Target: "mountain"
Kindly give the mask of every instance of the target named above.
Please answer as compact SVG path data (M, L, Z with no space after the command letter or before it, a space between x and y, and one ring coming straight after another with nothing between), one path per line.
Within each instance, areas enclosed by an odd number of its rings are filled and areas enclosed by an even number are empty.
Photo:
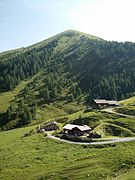
M121 43L115 42L108 42L94 36L87 35L83 33L76 31L69 30L53 37L34 45L29 47L3 53L0 54L0 90L3 91L11 90L22 80L32 76L38 72L42 69L47 69L50 73L51 71L60 72L59 68L63 69L63 72L68 72L68 74L75 78L79 85L81 89L86 91L95 97L103 97L110 98L123 99L124 96L129 97L134 91L135 84L134 81L135 77L134 73L135 63L135 44L130 42Z
M55 110L60 107L63 112L66 103L73 102L71 106L65 113L72 113L73 103L77 103L76 107L80 106L80 104L90 103L93 98L119 99L118 100L127 98L134 95L135 83L135 43L128 42L122 43L106 41L100 38L76 31L72 30L68 30L48 39L28 47L1 53L0 56L0 89L1 95L14 91L19 86L21 86L22 81L27 81L26 85L19 93L14 96L13 100L9 102L9 106L1 113L1 127L10 122L13 122L12 127L19 127L30 122L35 117L36 111L51 104L55 106Z

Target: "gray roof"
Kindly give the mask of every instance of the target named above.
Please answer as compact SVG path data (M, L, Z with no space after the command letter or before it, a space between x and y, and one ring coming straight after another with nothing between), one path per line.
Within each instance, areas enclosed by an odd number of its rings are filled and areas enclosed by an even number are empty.
M119 105L119 102L115 100L111 100L99 99L94 99L94 102L97 104L101 104L114 105Z
M115 105L113 104L118 105L119 105L119 102L118 101L110 100L108 101L107 101L109 105Z
M63 129L68 130L72 130L73 128L77 128L81 130L82 131L91 130L91 128L89 126L85 125L81 126L81 125L67 124L63 127Z
M103 99L94 99L94 102L98 104L107 104L107 100Z

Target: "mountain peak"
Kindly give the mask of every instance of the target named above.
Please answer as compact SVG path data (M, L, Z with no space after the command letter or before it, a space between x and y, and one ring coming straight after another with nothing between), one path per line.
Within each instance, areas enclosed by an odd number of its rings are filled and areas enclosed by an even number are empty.
M81 37L81 35L86 37L89 38L99 40L103 40L103 39L90 34L85 33L77 30L67 29L69 30L66 30L55 36L62 36L60 35L71 36L76 36L80 35Z
M69 29L62 32L63 33L67 34L70 33L77 34L82 32L75 30Z

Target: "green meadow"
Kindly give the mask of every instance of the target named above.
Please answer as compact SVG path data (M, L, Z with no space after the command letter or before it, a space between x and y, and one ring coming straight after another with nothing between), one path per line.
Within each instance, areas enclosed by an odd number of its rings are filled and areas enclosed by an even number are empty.
M31 131L29 130L36 127L28 127L26 128L22 128L0 133L0 179L8 180L9 179L21 179L25 180L34 179L72 179L94 179L92 180L101 179L120 179L125 180L130 179L134 179L135 173L135 143L131 142L118 144L102 145L76 145L64 143L55 140L49 139L42 134L35 134L27 137L23 137L25 133Z
M132 97L131 97L127 99L121 101L119 102L123 105L115 110L117 110L117 112L118 112L127 114L135 116L135 96L134 96Z

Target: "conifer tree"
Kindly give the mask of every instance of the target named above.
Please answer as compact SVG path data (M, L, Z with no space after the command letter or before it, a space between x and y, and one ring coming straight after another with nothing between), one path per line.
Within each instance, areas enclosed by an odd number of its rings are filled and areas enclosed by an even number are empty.
M12 111L10 107L9 107L7 111L7 119L10 120L11 119Z
M50 100L50 95L49 90L47 85L45 92L45 96L47 100Z
M71 102L73 102L75 99L73 94L71 94L70 97Z
M29 124L32 120L32 116L31 111L28 111L27 114L27 124Z

